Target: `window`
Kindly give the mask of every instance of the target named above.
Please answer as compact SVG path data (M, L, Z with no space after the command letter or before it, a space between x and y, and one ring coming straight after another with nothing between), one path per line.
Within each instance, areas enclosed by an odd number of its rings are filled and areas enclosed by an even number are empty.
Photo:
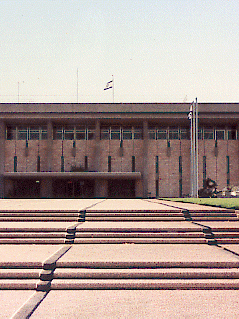
M204 129L204 139L214 139L214 130L212 129Z
M6 131L6 139L9 140L15 140L16 138L17 133L17 129L16 126L7 126Z
M128 140L132 139L132 128L130 127L123 127L122 131L122 135L124 136L122 136L124 140Z
M106 139L107 140L111 139L110 138L110 128L108 127L103 127L101 130L101 139L104 140Z
M18 126L17 139L20 140L28 140L28 128L24 126L20 126L19 128Z
M91 126L87 128L87 139L90 140L94 139L95 133L95 128L92 126Z
M225 138L225 131L223 130L215 130L215 139L218 140L224 140Z
M40 128L37 126L31 126L29 129L29 136L30 140L39 140L40 138Z
M40 129L40 135L41 133L40 137L41 135L41 140L47 140L48 137L47 126L42 126Z
M121 134L120 134L121 132L120 127L112 127L111 130L111 139L114 140L121 140Z
M138 127L134 127L133 133L134 132L133 138L136 139L142 139L143 137L143 135L142 128Z
M76 126L76 140L85 140L86 138L86 130L85 126Z
M53 127L53 139L56 140L62 140L63 138L63 130L62 126L57 126Z
M74 140L74 127L72 126L66 126L64 129L64 139L67 140Z
M151 128L148 130L149 138L150 139L156 139L156 129L155 128Z
M237 133L236 129L231 129L227 131L227 136L228 140L236 140L237 138Z
M157 132L157 139L162 139L166 140L167 138L167 129L158 129Z
M204 129L200 128L198 130L198 139L202 140L203 138L203 130Z
M111 172L111 156L108 156L108 172Z
M132 172L135 172L135 167L136 169L135 164L136 164L135 160L135 156L132 156Z
M169 140L178 139L179 139L179 133L178 128L172 128L170 129L169 130Z
M180 129L180 138L183 139L190 139L189 129L185 128L181 128L183 129Z

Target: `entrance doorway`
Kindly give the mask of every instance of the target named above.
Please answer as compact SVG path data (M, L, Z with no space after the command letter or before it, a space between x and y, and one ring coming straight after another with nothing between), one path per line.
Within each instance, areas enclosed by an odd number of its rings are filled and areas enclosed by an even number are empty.
M60 180L58 179L53 181L53 196L57 198L93 198L94 196L94 180L70 180L62 179Z
M41 182L39 180L27 179L22 179L20 180L14 180L13 185L13 197L18 198L39 198L40 196L40 187Z
M135 180L109 180L108 185L108 197L111 198L135 198Z

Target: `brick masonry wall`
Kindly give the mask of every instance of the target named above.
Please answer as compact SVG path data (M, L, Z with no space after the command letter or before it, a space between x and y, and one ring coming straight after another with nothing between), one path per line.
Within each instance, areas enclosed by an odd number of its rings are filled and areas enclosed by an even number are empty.
M152 196L156 196L155 180L156 182L156 166L155 157L159 156L159 197L174 197L179 196L179 156L182 155L182 192L184 196L190 193L190 140L171 140L170 145L170 157L168 151L166 140L149 140L148 157L149 174L148 175L148 190ZM136 162L136 171L143 173L143 140L123 140L123 156L121 156L120 141L116 140L100 140L99 158L95 159L95 140L76 140L76 146L75 157L73 151L73 141L68 140L63 142L63 152L65 164L65 171L70 171L72 165L85 167L85 156L88 156L88 164L89 170L94 170L94 166L95 160L99 162L99 171L108 172L108 156L110 155L112 159L112 172L132 172L132 156L135 156ZM227 185L227 165L226 156L229 155L230 159L230 186L239 185L239 145L238 140L218 140L218 156L215 156L215 140L199 140L199 188L203 187L203 156L206 156L206 162L207 176L217 182L219 190ZM26 142L22 140L5 140L5 172L13 172L14 168L14 155L16 154L18 160L17 167L18 172L36 172L37 168L37 156L40 155L41 161L41 171L47 171L47 141L40 141L32 140L28 141L28 156L26 152ZM52 171L61 171L62 141L54 140L52 151ZM140 194L142 186L137 182L137 193Z

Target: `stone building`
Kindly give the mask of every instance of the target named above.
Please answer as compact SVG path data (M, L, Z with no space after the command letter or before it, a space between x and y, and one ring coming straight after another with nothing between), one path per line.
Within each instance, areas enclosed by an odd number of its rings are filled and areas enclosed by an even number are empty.
M190 136L189 103L112 103L107 104L33 103L26 104L2 103L0 107L0 193L1 197L85 198L90 197L174 197L187 196L190 192ZM199 187L203 186L203 180L208 177L216 181L219 187L239 185L239 143L238 139L239 121L239 103L199 103Z

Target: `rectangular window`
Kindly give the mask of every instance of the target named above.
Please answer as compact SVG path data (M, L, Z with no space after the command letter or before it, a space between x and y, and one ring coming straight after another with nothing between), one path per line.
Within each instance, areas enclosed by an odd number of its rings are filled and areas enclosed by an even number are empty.
M203 184L205 187L206 175L206 156L203 156Z
M123 140L131 140L132 138L132 128L130 127L123 127L122 132L122 136Z
M41 135L41 140L47 140L48 138L47 126L42 126L40 129L40 135L41 133L40 137Z
M180 129L180 138L183 139L190 139L190 136L189 129L185 129L187 128L183 129Z
M88 171L88 156L85 156L85 171Z
M111 156L108 156L108 172L111 172Z
M159 172L159 158L160 157L156 156L155 161L155 171L157 175Z
M40 172L40 156L38 156L37 159L37 172Z
M23 126L19 126L18 128L17 139L20 140L28 140L28 127Z
M156 199L159 195L159 180L157 180L155 181L156 193Z
M104 140L109 140L110 138L110 128L108 127L102 127L101 130L101 139Z
M170 129L169 130L169 140L178 139L179 139L179 132L177 128L172 128Z
M30 126L29 129L29 139L32 140L39 140L40 136L40 130L39 126Z
M150 128L148 131L148 135L150 140L151 139L155 140L156 138L156 129L155 128Z
M237 133L236 129L232 129L227 131L227 136L228 140L236 140L237 138Z
M85 140L86 138L86 130L85 126L76 126L76 140Z
M179 197L182 197L182 156L179 156Z
M224 140L225 138L225 131L223 130L215 130L215 139L218 140Z
M214 139L214 130L212 129L204 129L204 139Z
M64 172L64 156L61 156L61 172Z
M56 140L63 140L63 130L62 126L56 126L54 127L53 128L53 139Z
M201 140L203 139L203 130L204 129L200 128L198 130L198 139Z
M95 136L95 128L93 126L89 126L87 129L87 140L93 140Z
M14 172L17 172L17 156L14 156Z
M16 126L7 126L6 131L6 139L9 140L16 140L17 130Z
M121 140L121 132L120 127L112 127L111 130L111 140Z
M165 129L158 129L157 132L157 139L160 140L161 139L166 140L167 138L167 130Z
M142 139L143 137L143 133L142 128L136 127L134 127L134 139Z
M226 160L227 170L227 188L230 184L230 160L229 156L226 156Z
M135 164L136 164L135 161L135 156L132 156L132 172L135 172L135 167L136 169Z
M72 126L66 126L64 129L64 139L67 140L74 140L74 127Z

